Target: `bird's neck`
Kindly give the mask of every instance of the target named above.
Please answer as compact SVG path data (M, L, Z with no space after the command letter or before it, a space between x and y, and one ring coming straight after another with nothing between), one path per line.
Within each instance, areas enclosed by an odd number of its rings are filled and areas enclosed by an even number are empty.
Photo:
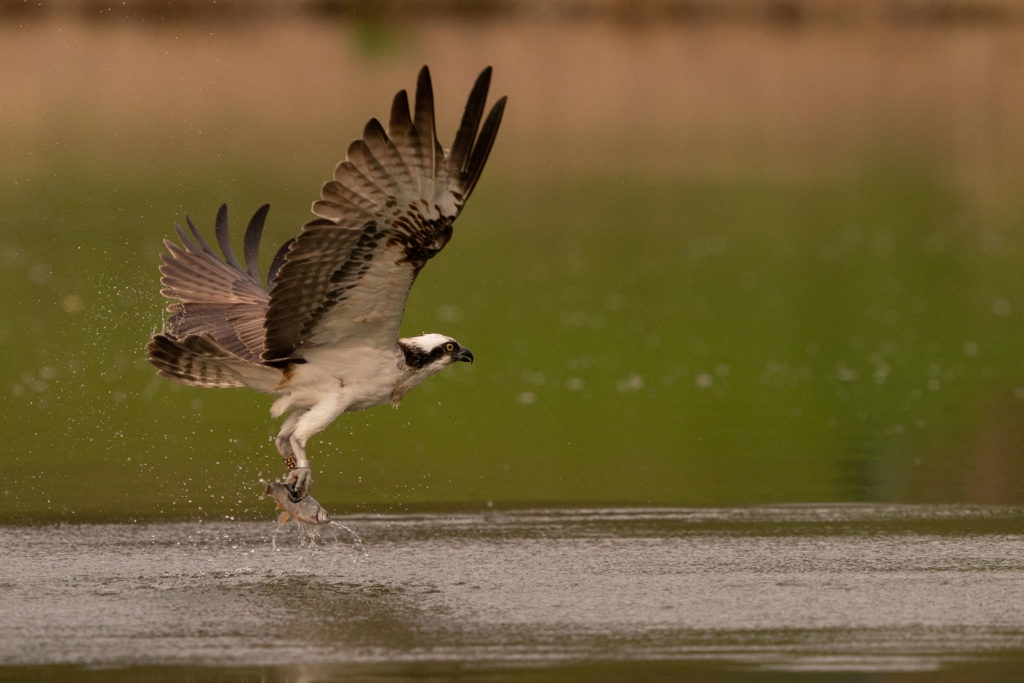
M398 380L393 387L391 395L391 402L394 407L397 407L406 394L417 385L429 377L443 369L443 365L439 363L433 363L418 367L411 366L407 363Z

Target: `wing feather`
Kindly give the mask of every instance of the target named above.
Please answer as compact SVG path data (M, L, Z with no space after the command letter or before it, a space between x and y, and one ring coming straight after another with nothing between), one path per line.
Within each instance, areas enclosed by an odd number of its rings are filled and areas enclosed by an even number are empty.
M489 67L481 72L476 81L468 99L448 160L451 169L457 173L461 173L465 171L484 109L491 76L491 68Z
M261 285L258 269L258 258L259 246L266 217L269 210L269 204L263 204L255 213L251 219L245 233L243 245L243 254L246 266L246 271L250 278Z
M486 119L472 151L468 165L461 180L464 196L468 197L478 181L497 135L507 98L502 97L493 107Z
M166 321L164 333L170 338L181 339L191 337L209 338L220 348L246 362L259 363L265 348L265 322L269 296L258 275L258 247L269 205L264 205L258 209L249 223L244 240L245 268L239 263L232 250L229 237L226 205L219 208L215 224L216 237L224 257L219 257L190 219L186 219L190 235L179 226L174 226L182 245L166 240L167 253L161 255L162 295L178 301L167 306L173 317Z
M216 256L216 253L203 237L192 221L190 216L186 215L186 222L193 236L198 243L202 251L210 255ZM183 232L177 224L175 224L176 230L181 237L184 243L188 246L187 241L183 234Z
M291 247L294 241L294 238L290 238L280 248L272 260L268 274L268 287L272 286L276 278L277 274L284 262L287 253Z
M227 205L222 205L218 211L215 222L215 233L218 243L228 265L237 270L245 272L237 259L232 248L228 232L227 213Z
M388 136L377 119L372 119L364 132L364 140L368 149L386 173L388 188L394 195L399 196L411 190L413 182L410 170L394 143Z
M422 160L422 178L427 179L435 179L439 170L440 162L445 155L436 135L433 92L429 71L425 65L418 74L415 102L415 128L418 134L418 155Z
M360 216L365 220L370 220L383 208L364 195L362 190L351 187L338 180L326 182L322 190L322 199L319 203L323 208L325 216L333 220L341 220L346 217Z
M355 141L350 145L347 155L347 161L351 162L356 169L367 178L376 189L375 194L382 197L386 197L390 195L397 189L386 170L373 155L365 141L361 139Z
M374 214L383 209L385 205L377 203L385 198L383 191L350 160L346 159L339 163L335 169L334 177L337 182L359 195L360 199L367 203L367 208L372 207L370 213Z
M367 122L362 139L354 141L312 208L318 218L306 224L288 249L277 254L284 262L272 271L263 362L276 363L299 357L311 349L367 345L388 349L396 343L407 295L421 267L444 247L452 235L452 224L475 185L490 152L503 114L505 98L499 99L480 128L490 83L491 68L484 69L473 86L450 154L446 156L436 137L433 90L428 68L424 66L419 75L412 110L404 90L393 98L387 132L376 118Z
M388 134L410 171L410 183L408 187L409 191L416 193L422 192L421 183L425 176L422 172L424 161L419 155L418 132L411 119L407 92L403 89L394 97L388 128Z

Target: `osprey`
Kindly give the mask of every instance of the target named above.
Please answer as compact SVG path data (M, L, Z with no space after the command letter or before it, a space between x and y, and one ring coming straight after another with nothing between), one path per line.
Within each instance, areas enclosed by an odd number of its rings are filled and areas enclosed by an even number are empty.
M404 89L394 96L387 130L374 118L365 127L362 138L353 142L311 208L316 217L276 252L264 286L257 269L259 242L269 205L261 206L250 221L243 240L244 268L231 248L225 205L217 212L215 233L223 258L216 253L187 216L188 233L175 223L181 245L165 240L169 253L161 255L162 295L178 301L167 308L173 315L147 345L148 359L162 376L190 385L205 387L248 387L277 396L269 412L276 418L288 413L274 442L289 471L287 482L296 501L307 496L311 484L310 465L305 449L308 439L325 428L342 413L400 401L415 385L457 361L473 362L473 354L451 337L434 333L399 339L399 329L408 294L419 271L452 237L452 225L478 181L500 126L506 98L500 98L483 118L491 74L490 66L479 75L472 89L450 151L442 148L436 138L432 86L427 66L419 74L412 111Z

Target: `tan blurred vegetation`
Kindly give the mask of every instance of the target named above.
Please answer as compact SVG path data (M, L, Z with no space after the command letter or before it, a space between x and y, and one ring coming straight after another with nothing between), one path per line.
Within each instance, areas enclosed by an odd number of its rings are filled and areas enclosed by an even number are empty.
M600 18L625 23L654 21L792 23L807 22L933 23L995 22L1016 21L1024 17L1024 7L1011 0L173 0L167 3L148 0L128 0L113 5L97 0L46 0L40 3L21 0L2 0L0 10L10 16L74 13L89 18L126 17L188 20L212 16L238 18L296 15L332 15L348 13L402 19L421 19L425 16L464 17L536 17L574 20Z
M103 154L87 154L97 163L118 163L119 153L146 147L184 149L198 156L252 152L252 139L293 152L297 165L307 162L326 131L356 131L425 60L435 71L440 102L455 100L484 62L496 66L496 87L512 101L503 139L518 141L503 152L505 166L530 173L592 168L613 162L625 171L738 175L767 172L780 177L843 173L881 156L944 169L951 179L983 196L1006 192L1024 173L1024 34L1017 26L1021 5L999 2L667 2L445 3L411 2L359 3L129 3L108 12L95 3L66 1L31 10L6 2L8 21L0 23L0 138L19 163L2 174L43 167L70 152L60 139L65 133L96 142ZM441 107L442 126L452 126L456 111Z

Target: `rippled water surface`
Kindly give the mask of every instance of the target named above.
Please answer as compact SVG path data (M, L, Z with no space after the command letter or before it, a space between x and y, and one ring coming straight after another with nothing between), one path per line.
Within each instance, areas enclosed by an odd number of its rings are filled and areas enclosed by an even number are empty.
M292 525L273 538L273 523L236 521L0 527L4 569L0 584L0 677L174 679L187 667L194 680L225 678L316 680L351 677L458 676L519 680L563 674L596 681L607 675L667 679L692 669L708 677L806 672L829 678L860 671L881 677L983 671L992 675L1024 675L1024 508L848 505L705 509L555 509L446 514L362 515L340 519L361 539L336 526L312 540Z

